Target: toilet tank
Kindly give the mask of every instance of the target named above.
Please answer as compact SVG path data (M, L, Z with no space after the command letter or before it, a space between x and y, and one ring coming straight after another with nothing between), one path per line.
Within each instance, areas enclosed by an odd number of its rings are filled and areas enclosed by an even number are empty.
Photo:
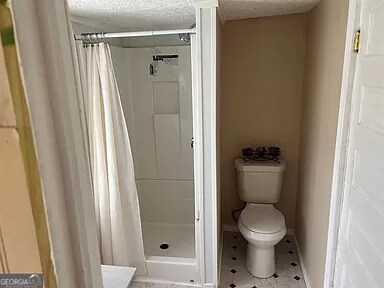
M277 203L280 199L283 181L283 178L286 165L283 159L279 160L279 163L272 161L262 161L264 162L250 160L236 159L235 164L237 172L238 187L240 199L248 203L270 204Z

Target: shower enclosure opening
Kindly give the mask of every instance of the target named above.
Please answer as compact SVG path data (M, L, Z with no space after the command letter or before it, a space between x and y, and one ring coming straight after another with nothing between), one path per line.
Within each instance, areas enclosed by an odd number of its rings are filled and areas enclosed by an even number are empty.
M139 201L145 254L147 259L161 259L156 257L176 257L175 261L183 261L187 263L196 263L195 232L194 158L193 151L191 52L189 42L179 35L130 38L124 39L123 47L111 46L112 59L125 117L131 142Z

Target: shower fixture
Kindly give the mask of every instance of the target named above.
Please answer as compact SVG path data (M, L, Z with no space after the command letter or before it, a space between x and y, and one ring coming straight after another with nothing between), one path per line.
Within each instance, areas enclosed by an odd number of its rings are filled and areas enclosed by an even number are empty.
M184 34L179 34L179 37L181 41L188 43L190 42L190 34L188 33L182 33Z
M186 29L165 30L149 31L125 32L113 32L91 33L85 33L74 35L75 40L79 40L88 43L98 42L106 39L117 38L143 37L152 36L176 35L179 35L180 40L189 44L190 40L190 34L196 34L195 28L195 24L189 26L192 28Z
M181 33L179 34L178 34L181 41L184 42L189 43L190 41L190 33ZM196 24L195 23L193 24L188 28L191 29L195 28Z

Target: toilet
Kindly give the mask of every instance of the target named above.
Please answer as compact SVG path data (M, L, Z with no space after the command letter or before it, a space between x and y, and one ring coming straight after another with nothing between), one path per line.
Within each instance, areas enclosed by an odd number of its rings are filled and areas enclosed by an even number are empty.
M259 278L267 278L272 276L276 272L275 257L275 245L281 241L286 233L285 219L281 212L277 210L274 206L280 199L284 173L286 165L284 160L279 160L279 163L272 161L260 161L237 159L235 165L237 172L239 198L247 203L238 220L238 226L241 233L248 242L246 256L246 267L251 274Z

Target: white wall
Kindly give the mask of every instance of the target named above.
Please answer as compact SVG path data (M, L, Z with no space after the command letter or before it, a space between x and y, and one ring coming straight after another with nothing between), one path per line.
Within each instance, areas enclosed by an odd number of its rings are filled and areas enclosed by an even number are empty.
M143 223L150 222L194 225L194 209L193 160L191 153L188 170L176 177L165 177L158 174L159 165L156 161L157 151L153 128L153 100L151 96L153 87L143 87L146 80L140 76L149 72L149 63L142 63L141 57L150 53L152 49L144 48L123 48L111 46L111 52L116 76L130 137L133 153L141 213ZM179 115L190 118L190 128L181 127L181 134L190 133L183 138L189 142L183 145L188 146L185 153L190 153L189 140L192 136L192 116L191 105L189 110ZM189 48L185 47L177 49L164 47L161 54L168 54L172 52L189 57L189 53L185 54ZM190 83L182 84L181 90L191 90L191 79L190 75L181 80ZM184 124L189 121L181 119ZM188 155L183 154L184 158Z

